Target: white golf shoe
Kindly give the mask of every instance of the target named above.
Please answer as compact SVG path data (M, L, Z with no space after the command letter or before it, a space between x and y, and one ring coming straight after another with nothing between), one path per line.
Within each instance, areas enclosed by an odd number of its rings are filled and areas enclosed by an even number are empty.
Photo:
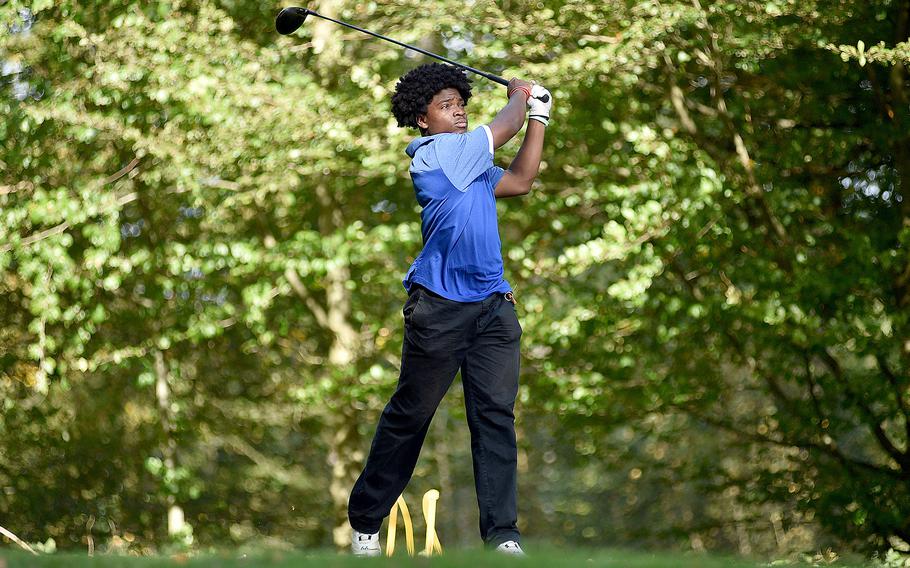
M352 542L351 549L354 556L375 557L381 556L381 546L379 540L379 533L363 533L353 530L352 533Z
M506 541L499 545L495 550L495 551L499 553L521 557L526 556L520 545L515 541Z

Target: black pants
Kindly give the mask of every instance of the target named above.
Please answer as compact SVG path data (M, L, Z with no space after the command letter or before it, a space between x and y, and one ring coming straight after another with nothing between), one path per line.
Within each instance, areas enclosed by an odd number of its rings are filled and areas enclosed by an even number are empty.
M509 540L519 541L517 526L517 453L513 410L518 388L520 327L513 304L498 292L479 302L462 303L446 299L418 286L413 286L403 309L405 328L400 376L397 388L381 415L364 470L355 484L350 497L348 511L351 527L360 532L375 533L410 480L433 415L460 367L463 381L467 418L470 431L475 483L480 515L480 534L486 545L495 546Z

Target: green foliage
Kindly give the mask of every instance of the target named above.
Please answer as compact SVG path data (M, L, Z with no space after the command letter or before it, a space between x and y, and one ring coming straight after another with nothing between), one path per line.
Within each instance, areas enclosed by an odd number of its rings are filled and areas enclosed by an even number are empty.
M902 1L515 1L469 3L469 11L439 2L358 3L334 0L317 9L502 75L530 77L549 87L556 99L539 183L530 196L499 203L504 256L525 332L519 427L522 438L523 530L559 541L781 553L832 546L883 548L910 541L910 341L910 235L907 52L909 8ZM53 537L61 548L86 546L89 538L144 552L167 543L167 507L180 504L196 543L243 542L266 534L304 545L329 545L350 475L360 463L381 406L394 387L401 344L401 277L422 243L403 150L412 133L397 130L387 104L395 79L419 60L317 20L287 39L272 32L273 7L237 1L7 2L1 5L0 84L0 436L0 511L29 542ZM469 460L463 422L444 421L414 483L444 482L453 512L439 533L474 540ZM489 120L504 102L499 87L478 80L470 108L475 125ZM503 166L518 147L515 141L497 155Z

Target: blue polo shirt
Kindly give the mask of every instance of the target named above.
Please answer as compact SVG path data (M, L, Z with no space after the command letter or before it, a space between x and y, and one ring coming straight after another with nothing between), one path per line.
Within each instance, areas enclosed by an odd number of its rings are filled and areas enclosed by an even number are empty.
M506 293L512 289L504 277L494 189L504 174L503 169L493 165L493 135L486 124L468 133L446 133L417 138L408 145L406 152L412 159L409 170L413 181L417 200L421 207L422 232L424 247L408 271L402 282L409 292L412 285L420 285L446 298L461 302L479 301L496 292Z

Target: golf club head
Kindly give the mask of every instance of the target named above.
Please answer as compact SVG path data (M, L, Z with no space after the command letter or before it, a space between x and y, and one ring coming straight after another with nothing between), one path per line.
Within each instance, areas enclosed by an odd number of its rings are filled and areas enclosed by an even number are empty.
M275 21L276 31L283 35L288 35L294 32L302 25L309 13L308 9L297 7L286 7L281 10L277 16Z

